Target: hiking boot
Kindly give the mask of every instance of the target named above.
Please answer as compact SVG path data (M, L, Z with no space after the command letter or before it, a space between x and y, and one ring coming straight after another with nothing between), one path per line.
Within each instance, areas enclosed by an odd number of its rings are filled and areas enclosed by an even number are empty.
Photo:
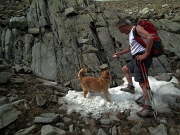
M151 106L145 105L141 108L143 109L136 113L138 116L143 118L148 116L152 116L153 114L153 110Z
M125 88L121 88L120 90L126 92L130 92L128 93L134 94L135 92L134 88L136 87L129 85Z

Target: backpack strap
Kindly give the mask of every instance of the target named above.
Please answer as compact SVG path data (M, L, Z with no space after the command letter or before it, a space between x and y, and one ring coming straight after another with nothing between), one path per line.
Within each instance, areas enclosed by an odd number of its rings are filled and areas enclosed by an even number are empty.
M144 47L146 47L146 43L143 41L141 37L138 33L136 29L136 27L135 25L133 32L134 39Z
M137 32L136 27L138 26L135 26L133 30L133 33L134 37L139 36L139 34Z

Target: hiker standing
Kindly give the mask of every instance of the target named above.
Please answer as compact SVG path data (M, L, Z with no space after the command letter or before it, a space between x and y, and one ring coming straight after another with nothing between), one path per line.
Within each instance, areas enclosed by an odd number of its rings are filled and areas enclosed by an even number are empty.
M125 88L121 88L122 91L129 92L132 94L136 93L135 92L133 83L132 78L132 73L134 74L134 78L136 82L139 82L139 84L143 92L143 95L145 100L145 104L142 109L141 111L137 112L137 115L141 117L145 117L152 114L152 108L151 103L149 98L148 93L146 89L146 84L144 81L142 73L140 67L139 63L142 61L143 61L145 65L146 71L148 74L148 70L152 63L152 58L149 54L152 47L153 41L154 40L153 36L148 33L144 28L139 25L135 26L131 24L131 23L128 19L122 18L121 18L116 25L120 32L123 33L127 34L129 39L129 44L127 48L121 51L115 53L113 56L115 58L121 55L126 53L131 52L132 56L132 60L124 66L123 66L122 70L128 82L128 86ZM136 28L137 35L138 33L146 44L146 48L136 41L133 33Z

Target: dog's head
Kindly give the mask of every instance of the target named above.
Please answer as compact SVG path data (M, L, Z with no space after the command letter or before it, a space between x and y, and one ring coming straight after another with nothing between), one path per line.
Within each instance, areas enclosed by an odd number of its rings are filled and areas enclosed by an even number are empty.
M110 79L110 74L109 70L104 70L103 72L102 70L101 77L103 78Z

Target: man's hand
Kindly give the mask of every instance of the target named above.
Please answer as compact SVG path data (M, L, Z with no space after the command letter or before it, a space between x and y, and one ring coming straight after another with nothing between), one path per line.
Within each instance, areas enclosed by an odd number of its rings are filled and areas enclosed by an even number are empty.
M119 57L120 53L121 52L116 52L118 53L114 53L112 57L115 58Z
M115 54L111 57L116 58L119 56L116 54Z
M148 55L144 54L140 55L137 55L136 58L138 61L141 61L147 58Z

